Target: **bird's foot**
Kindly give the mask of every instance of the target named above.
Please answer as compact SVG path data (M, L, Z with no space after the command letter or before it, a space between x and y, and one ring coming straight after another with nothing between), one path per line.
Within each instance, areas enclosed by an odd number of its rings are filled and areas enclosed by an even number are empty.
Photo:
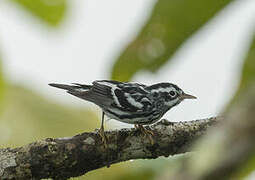
M153 131L149 130L145 128L141 125L139 125L135 124L135 128L141 130L142 133L148 138L149 138L149 140L152 146L153 144L154 146L154 142L155 143L153 138L154 134Z
M108 146L107 142L107 138L104 131L104 128L101 127L99 130L99 134L101 138L104 145L104 148L107 148Z

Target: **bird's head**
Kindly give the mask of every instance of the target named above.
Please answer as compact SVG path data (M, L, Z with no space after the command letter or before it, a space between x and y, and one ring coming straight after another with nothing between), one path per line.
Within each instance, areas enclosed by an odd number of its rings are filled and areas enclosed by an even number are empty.
M153 85L152 84L151 91L153 95L154 93L154 97L161 98L164 100L164 105L169 108L173 107L173 106L177 105L181 102L186 99L196 99L196 97L192 95L187 94L180 88L177 85L169 83L161 83Z

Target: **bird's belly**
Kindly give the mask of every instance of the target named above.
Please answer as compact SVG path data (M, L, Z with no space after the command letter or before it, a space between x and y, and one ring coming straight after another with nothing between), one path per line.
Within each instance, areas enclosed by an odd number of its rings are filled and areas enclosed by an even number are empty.
M161 116L157 118L150 118L140 117L130 118L132 117L128 118L120 118L117 116L106 111L104 111L107 116L111 119L112 119L125 123L132 124L136 124L147 125L152 124L158 121L161 117Z

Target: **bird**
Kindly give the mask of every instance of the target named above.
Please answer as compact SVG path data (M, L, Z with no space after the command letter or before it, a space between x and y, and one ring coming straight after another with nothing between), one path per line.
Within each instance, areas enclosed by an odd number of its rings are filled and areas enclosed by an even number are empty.
M155 144L152 137L154 135L152 131L148 130L143 127L145 125L150 125L160 120L163 115L172 108L179 104L186 99L196 99L196 97L192 95L184 93L184 91L176 85L171 83L165 82L158 83L150 85L140 84L142 83L126 82L121 82L113 80L97 80L93 81L91 85L75 83L67 84L50 83L49 85L56 88L64 89L68 93L72 95L87 101L94 103L102 109L102 113L101 126L99 130L99 133L106 148L107 145L107 139L105 135L104 128L104 117L105 115L112 119L125 123L132 124L138 129L140 129L145 135L149 137L151 144Z

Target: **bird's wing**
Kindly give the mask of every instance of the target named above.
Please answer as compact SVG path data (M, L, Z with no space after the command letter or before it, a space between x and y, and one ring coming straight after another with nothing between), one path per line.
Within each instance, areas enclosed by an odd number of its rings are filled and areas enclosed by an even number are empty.
M113 97L111 91L112 87L111 86L102 84L96 81L94 81L92 87L91 85L89 89L85 89L87 85L79 84L74 84L81 87L82 88L84 87L84 91L83 89L76 89L66 91L68 92L68 93L80 98L94 103L101 107L106 107L110 105L114 102L113 99Z
M92 85L88 85L75 83L71 83L74 85L61 84L53 83L49 84L50 86L62 89L67 90L67 93L88 101L92 102L102 107L111 105L114 101L113 102L113 97L111 93L112 86L98 83L96 81L92 83L94 84Z
M132 83L124 83L116 81L106 80L99 80L92 83L94 85L87 85L83 84L73 83L75 85L55 84L50 84L51 86L67 90L68 93L80 98L94 103L101 107L106 109L110 107L114 107L123 111L129 111L135 113L135 112L139 113L140 112L149 111L153 104L150 99L148 95L149 92L145 89L146 86L142 84Z
M120 83L122 84L118 84L117 87L114 91L114 93L116 97L117 102L116 105L118 106L117 108L127 111L134 112L132 113L138 112L136 113L147 111L149 110L152 104L151 101L151 100L148 95L150 93L144 89L146 86L142 84L132 83Z

